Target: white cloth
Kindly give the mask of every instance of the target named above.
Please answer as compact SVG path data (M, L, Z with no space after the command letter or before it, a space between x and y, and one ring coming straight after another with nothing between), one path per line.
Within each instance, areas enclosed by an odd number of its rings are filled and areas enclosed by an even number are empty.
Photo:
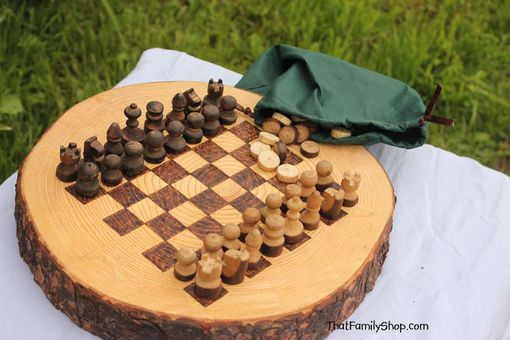
M389 321L393 324L427 323L429 331L374 331L342 330L334 332L330 337L334 339L510 339L510 227L510 178L503 174L487 168L468 158L461 157L428 145L410 151L383 145L368 148L380 161L388 173L398 198L394 218L394 225L390 238L390 248L386 262L373 290L349 320L365 323ZM15 234L14 207L15 174L0 185L0 339L90 339L94 337L76 326L50 304L34 281L28 267L20 258ZM144 52L135 69L118 86L150 81L187 80L207 81L211 77L222 77L226 84L235 84L241 76L221 67L176 51L152 49Z

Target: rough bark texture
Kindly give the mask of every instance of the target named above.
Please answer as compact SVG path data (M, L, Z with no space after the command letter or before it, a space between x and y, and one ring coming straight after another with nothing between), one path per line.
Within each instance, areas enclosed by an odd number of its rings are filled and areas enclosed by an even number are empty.
M367 260L352 281L315 305L313 309L275 319L260 320L255 322L210 322L188 319L174 319L100 296L92 290L71 279L62 269L57 260L40 239L19 188L22 172L20 171L18 178L15 215L17 223L17 234L21 256L31 269L35 280L55 307L63 312L76 324L89 332L106 339L181 339L190 338L213 339L311 339L324 338L329 334L327 321L339 323L347 319L362 301L367 293L371 291L380 272L389 247L389 236L391 229L391 219L387 224L378 243L373 250L373 257Z

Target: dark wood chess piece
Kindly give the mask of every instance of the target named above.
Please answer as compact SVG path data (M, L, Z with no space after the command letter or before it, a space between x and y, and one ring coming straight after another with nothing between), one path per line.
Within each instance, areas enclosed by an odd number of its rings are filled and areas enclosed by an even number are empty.
M183 93L185 97L187 102L187 106L186 109L187 113L192 112L199 112L202 104L202 102L200 98L196 93L194 89L195 88L192 88L187 90Z
M122 143L124 144L130 141L135 141L143 143L145 137L145 133L142 129L138 127L140 122L138 120L142 113L140 108L134 102L124 109L124 115L127 117L126 126L122 131Z
M172 101L172 109L167 115L165 121L166 126L172 121L177 120L183 122L185 119L185 111L187 103L183 93L178 92L173 98Z
M208 94L204 97L203 101L203 105L213 105L219 108L221 99L222 96L224 91L224 87L222 79L218 79L218 82L213 82L215 81L211 78L209 81L208 86L208 91L207 89Z
M169 134L167 142L165 145L165 148L168 153L176 154L180 153L184 151L186 147L186 140L182 137L184 130L184 125L179 121L172 121L167 125L167 130Z
M103 167L101 173L101 182L107 186L113 187L121 183L123 178L122 171L120 170L121 166L121 157L116 154L110 154L105 157L103 163Z
M154 164L159 164L164 160L166 156L166 152L164 146L165 142L165 138L162 132L158 131L152 131L147 134L145 139L144 156L145 161Z
M105 155L114 154L120 156L124 153L124 149L122 143L122 131L118 123L114 122L110 126L107 131L107 141L105 145Z
M142 144L134 141L129 141L125 146L124 155L122 159L122 170L123 174L127 177L133 177L138 175L142 173L144 169L143 148Z
M220 112L220 120L221 124L226 125L230 125L235 123L237 119L237 114L235 111L236 106L237 102L235 98L232 96L228 95L222 97L220 107L221 107Z
M219 132L220 124L219 120L220 112L217 106L209 104L202 107L202 114L205 120L202 130L204 135L210 137L215 136Z
M93 162L83 162L79 170L78 178L76 182L76 193L81 196L90 198L95 196L98 194L99 186L99 182L98 178L99 174L99 169L97 165Z
M76 143L70 142L67 147L60 146L60 159L61 161L57 167L56 174L59 179L64 182L72 182L77 180L79 169L79 163L81 156L81 152L80 148L78 148Z
M164 129L163 115L164 107L162 103L158 101L151 101L147 103L146 108L147 112L146 113L146 118L144 126L144 131L146 134L152 131L158 131L162 132Z
M192 112L187 115L186 120L186 127L184 131L184 138L188 144L197 144L201 142L203 135L202 127L204 124L204 116L199 112Z
M85 140L83 153L84 157L84 162L91 162L95 163L100 168L105 155L105 150L103 145L97 138L97 136L92 136Z

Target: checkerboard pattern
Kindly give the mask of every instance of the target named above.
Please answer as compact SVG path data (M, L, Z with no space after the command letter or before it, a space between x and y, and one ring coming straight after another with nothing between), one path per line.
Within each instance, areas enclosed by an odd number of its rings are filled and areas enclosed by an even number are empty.
M259 128L247 121L242 121L230 126L224 126L217 135L210 138L204 137L201 143L194 145L189 144L183 153L176 155L168 155L164 162L159 164L146 164L145 172L133 178L125 179L115 188L102 187L99 195L92 199L84 199L75 193L73 184L65 189L83 204L89 204L100 197L107 196L117 202L121 209L103 219L102 221L122 237L139 228L148 228L161 238L160 243L149 247L141 254L161 271L166 272L174 265L177 249L186 246L200 248L205 235L212 232L221 233L223 225L227 223L239 223L242 219L242 212L249 207L263 208L265 196L273 192L283 193L286 185L278 180L275 173L267 173L259 169L249 152L250 145L258 136ZM270 259L262 258L259 266L249 271L247 277L252 277L271 265ZM286 162L297 165L304 160L290 150ZM291 251L311 237L307 235L302 243L286 248ZM323 219L324 224L331 224L335 222Z

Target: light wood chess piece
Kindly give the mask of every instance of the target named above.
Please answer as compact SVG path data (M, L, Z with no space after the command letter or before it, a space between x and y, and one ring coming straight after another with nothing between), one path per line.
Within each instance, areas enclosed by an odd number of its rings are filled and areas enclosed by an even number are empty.
M261 234L259 229L254 229L248 233L245 239L246 248L250 255L248 268L255 265L259 262L261 257L260 248L263 242L262 238L262 234Z
M285 194L282 200L282 205L281 209L283 213L288 211L288 206L287 208L286 202L293 197L297 196L299 199L301 196L301 188L299 185L295 184L290 184L286 186L285 190Z
M331 162L327 160L322 160L317 163L316 167L316 171L318 176L318 180L316 185L316 189L321 193L328 188L332 186L333 182L333 166Z
M266 196L265 204L267 205L265 207L261 209L261 220L264 224L265 223L265 219L270 215L275 214L279 216L281 215L282 196L280 194L272 193L271 193Z
M356 205L358 201L358 197L357 190L360 184L361 176L359 172L351 173L353 172L345 172L341 183L341 187L345 192L345 194L343 202L343 206L350 207Z
M239 239L240 235L240 230L239 226L231 223L227 224L223 227L223 238L222 247L224 252L228 251L230 249L234 249L239 250L241 247L242 243Z
M238 284L243 282L248 266L250 254L244 246L240 249L230 249L225 252L223 259L223 266L222 273L221 277L224 283L231 284Z
M345 194L343 190L337 190L333 188L327 188L323 193L323 201L321 207L320 214L326 218L331 219L337 219L340 215L342 211L342 207Z
M240 230L240 236L239 238L243 243L247 234L256 229L258 230L261 217L260 211L257 208L249 207L243 212L242 217L243 221L238 225Z
M266 218L264 232L262 239L263 239L263 242L261 249L262 254L271 257L275 257L281 254L285 242L284 235L284 231L285 221L283 217L279 215L275 214L271 214Z
M315 191L316 191L315 185L317 184L318 178L317 174L315 171L311 170L305 170L307 171L303 171L300 177L301 193L301 197L305 202L309 196Z
M185 247L186 248L180 248L177 253L176 258L177 260L174 266L174 275L178 280L183 281L190 281L195 277L197 269L196 263L197 259L196 251L194 249Z
M315 191L308 197L305 212L304 210L301 214L300 220L303 224L305 229L309 230L313 230L317 229L320 221L320 216L319 211L321 207L322 201L322 197L319 191Z
M224 253L222 247L222 243L223 239L221 235L214 233L208 233L205 238L201 251L202 257L205 253L212 257L216 257L220 259L222 259Z
M303 237L303 231L304 227L302 222L300 220L301 215L301 211L304 207L304 203L302 201L299 197L294 196L287 201L288 210L287 215L285 222L284 235L286 244L294 244L300 241Z
M199 298L212 299L216 299L220 296L222 289L221 272L222 274L222 261L216 257L212 257L205 253L198 262L197 273L195 280L194 292Z

